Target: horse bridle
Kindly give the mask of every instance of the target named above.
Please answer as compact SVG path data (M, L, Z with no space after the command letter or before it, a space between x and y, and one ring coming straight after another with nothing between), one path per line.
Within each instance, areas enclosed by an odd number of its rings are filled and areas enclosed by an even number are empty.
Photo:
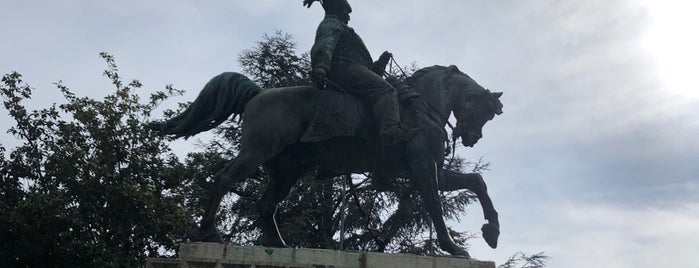
M457 124L457 128L460 132L467 128L471 124L476 121L476 117L482 112L483 106L474 104L480 99L489 97L490 91L475 94L471 94L466 98L468 99L466 105L465 109L471 110L470 113L458 122L465 122L464 125L461 124Z
M471 123L475 121L476 115L480 113L481 108L474 105L476 99L487 96L483 94L471 94L472 97L467 100L467 106L476 106L472 109L468 109L472 112L463 118L457 118L457 127L453 126L448 120L448 118L429 102L420 96L419 97L422 101L432 112L423 111L428 117L437 122L445 122L447 126L451 129L451 144L449 144L449 140L445 140L447 143L447 147L445 151L445 155L452 154L452 156L455 154L456 142L458 138L466 133L463 133L465 129L469 129Z
M464 129L468 129L469 123L462 124L458 123L463 121L468 122L473 122L479 109L473 109L473 112L464 119L461 120L457 117L457 125L456 127L449 122L448 117L444 115L435 107L421 96L418 93L418 98L433 112L423 111L428 117L437 122L445 122L452 132L451 137L451 145L450 145L446 139L447 145L445 154L449 154L449 147L451 147L451 154L454 155L456 141L463 133ZM404 79L408 77L405 72L391 55L389 65L389 72L384 72L385 75L391 75L393 67L395 65L402 75ZM487 93L482 93L478 94L471 94L472 98L466 102L474 102L474 99L484 97Z

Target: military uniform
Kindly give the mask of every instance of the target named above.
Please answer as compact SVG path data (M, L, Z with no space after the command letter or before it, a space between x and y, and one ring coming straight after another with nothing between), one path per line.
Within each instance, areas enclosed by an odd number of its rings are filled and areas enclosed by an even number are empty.
M418 129L409 129L400 122L400 112L396 89L382 78L385 66L391 54L386 51L375 64L372 59L371 55L362 40L347 23L351 9L348 2L340 0L332 2L327 0L323 4L327 14L318 27L315 42L311 50L311 77L318 87L323 87L325 78L335 83L350 93L361 98L364 103L371 106L374 116L379 125L379 135L384 144L391 144L411 139ZM337 16L342 14L342 18Z
M327 15L317 28L315 43L311 50L311 60L312 68L319 68L325 70L329 79L341 86L347 91L364 99L371 96L370 102L374 102L383 94L395 91L393 87L378 74L381 70L374 71L375 65L369 52L361 38L355 33L353 29L341 21L335 15Z

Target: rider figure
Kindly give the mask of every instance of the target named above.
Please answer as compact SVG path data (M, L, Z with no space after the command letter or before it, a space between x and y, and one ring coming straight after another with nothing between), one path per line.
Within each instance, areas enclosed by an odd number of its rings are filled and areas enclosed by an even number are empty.
M377 62L373 62L371 55L362 40L347 23L350 19L351 7L347 0L304 0L304 5L310 6L315 1L320 1L326 13L325 17L318 27L314 44L311 50L311 78L317 88L323 89L328 79L342 87L350 93L361 98L363 102L371 104L374 116L379 125L379 136L384 144L390 144L410 140L418 129L409 129L400 121L399 104L396 89L382 77L386 65L392 56L388 51L384 52Z

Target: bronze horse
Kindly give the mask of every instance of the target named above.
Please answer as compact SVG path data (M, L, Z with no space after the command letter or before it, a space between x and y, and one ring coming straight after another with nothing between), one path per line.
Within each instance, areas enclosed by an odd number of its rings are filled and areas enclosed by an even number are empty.
M337 137L317 142L302 143L299 138L308 128L314 117L319 90L309 86L284 87L263 90L239 73L223 73L211 79L194 102L184 112L163 123L151 123L149 127L162 133L182 137L187 137L213 128L225 121L233 114L242 114L242 133L239 155L215 176L215 184L211 189L205 213L200 224L202 239L209 242L222 242L215 226L215 216L222 199L235 184L243 180L263 163L271 178L258 204L259 214L267 246L282 247L287 246L278 230L275 219L277 205L287 196L300 177L314 170L321 170L325 174L339 174L377 172L384 178L407 177L420 192L435 228L440 247L453 255L469 257L467 251L456 245L448 232L437 190L470 189L479 199L487 222L482 228L484 238L491 247L496 248L499 234L498 216L488 195L486 185L480 175L456 173L442 169L444 157L447 119L453 112L458 124L453 133L461 138L464 146L473 146L482 136L481 130L485 123L502 112L501 93L489 92L454 66L432 66L417 71L405 81L421 96L402 108L401 117L409 127L421 129L411 141L383 148L377 138Z

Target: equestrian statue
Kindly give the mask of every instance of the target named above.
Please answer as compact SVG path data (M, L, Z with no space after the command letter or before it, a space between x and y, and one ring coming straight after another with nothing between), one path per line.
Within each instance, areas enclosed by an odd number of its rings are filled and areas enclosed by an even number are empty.
M375 63L362 40L347 23L352 10L347 0L321 0L326 15L318 27L315 43L311 51L311 78L314 84L277 88L262 89L242 74L225 72L212 78L204 87L194 102L180 114L164 122L151 122L148 127L163 134L185 138L215 128L233 115L242 115L240 149L236 158L214 175L214 184L210 189L200 227L201 239L206 242L223 242L216 228L215 217L222 199L229 191L262 165L270 176L268 184L257 204L265 246L287 247L275 221L277 205L284 200L300 178L312 174L322 179L350 173L372 173L374 180L405 178L419 191L437 234L439 247L455 256L470 257L467 251L454 242L446 226L438 192L466 188L477 195L487 221L481 229L486 243L495 249L500 231L498 215L487 192L486 184L480 174L461 174L443 168L447 136L445 128L452 113L457 120L452 135L460 138L464 146L473 147L482 136L482 127L502 111L501 93L488 91L455 66L432 66L421 69L405 79L383 78L385 68L392 55L385 51ZM315 0L304 0L304 5L310 7Z

